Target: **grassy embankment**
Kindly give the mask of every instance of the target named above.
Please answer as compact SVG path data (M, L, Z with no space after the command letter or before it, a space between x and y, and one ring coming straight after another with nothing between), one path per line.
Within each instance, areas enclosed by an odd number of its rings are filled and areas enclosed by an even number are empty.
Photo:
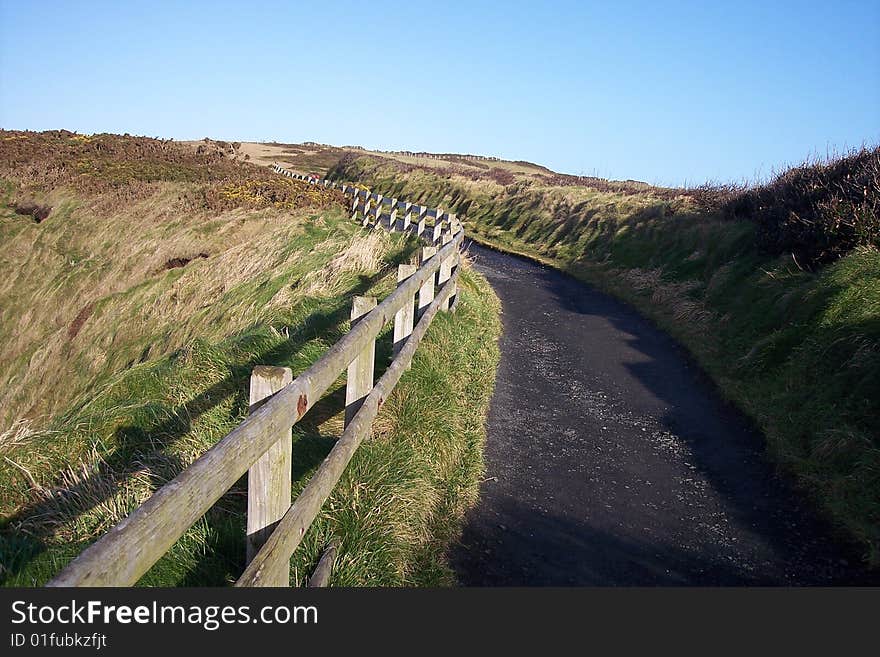
M654 188L644 184L537 174L515 176L501 168L435 168L366 157L344 157L332 175L360 181L415 202L433 203L464 215L468 233L499 249L526 255L570 273L626 299L688 347L725 395L751 416L766 435L769 454L797 479L824 511L862 545L868 562L880 564L880 256L880 150L874 149L831 162L806 165L786 172L767 185L751 189L705 188L691 191Z
M364 232L349 221L339 192L311 187L230 158L225 144L184 145L120 136L0 132L0 240L4 246L0 260L0 363L2 435L0 441L0 581L7 585L39 585L236 425L246 414L248 373L257 363L290 366L296 374L306 368L347 330L352 295L386 296L394 287L396 264L410 260L418 245L399 236ZM373 438L361 448L291 563L294 582L304 581L328 540L341 542L333 585L436 584L453 580L442 554L459 530L461 514L475 499L482 462L483 422L497 363L497 302L482 277L465 267L458 313L436 318L412 365L378 418ZM141 581L153 585L227 584L243 570L245 481L240 481ZM345 375L294 430L294 493L301 489L341 432ZM377 366L381 372L391 351L388 332L381 338Z

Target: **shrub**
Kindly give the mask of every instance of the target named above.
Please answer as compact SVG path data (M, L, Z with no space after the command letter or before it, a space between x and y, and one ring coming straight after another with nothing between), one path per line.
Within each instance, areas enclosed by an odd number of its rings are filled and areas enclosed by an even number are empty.
M332 205L345 206L342 194L334 189L311 186L302 181L280 177L268 169L226 157L223 150L229 144L205 139L196 148L169 140L102 134L87 136L61 130L42 132L0 130L0 177L18 186L17 196L29 198L34 193L63 186L87 195L98 195L113 191L119 204L149 197L155 191L157 182L190 183L181 198L185 208L221 211L236 207L274 207L288 209L303 207L327 208ZM51 208L36 205L28 201L18 201L16 212L30 214L38 224L47 217Z
M821 162L806 163L783 172L768 184L727 193L725 199L718 204L722 213L729 218L747 218L759 224L758 239L763 248L772 253L792 253L802 266L812 267L832 261L860 246L880 247L880 147L859 149L843 157ZM725 197L725 190L719 190L716 196Z

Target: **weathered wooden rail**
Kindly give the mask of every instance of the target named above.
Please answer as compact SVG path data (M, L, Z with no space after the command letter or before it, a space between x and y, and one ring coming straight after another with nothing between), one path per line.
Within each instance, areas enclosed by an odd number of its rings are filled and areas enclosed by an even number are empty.
M250 388L250 413L244 421L81 554L49 582L49 586L133 586L193 524L244 475L248 473L247 564L236 586L289 586L290 559L362 441L369 433L377 413L409 366L435 314L455 306L463 229L454 216L408 204L403 205L411 220L401 227L396 218L397 198L391 213L368 213L367 203L377 202L376 209L392 204L380 196L345 185L343 191L354 199L355 217L367 226L409 230L432 244L422 248L419 265L399 265L397 289L380 303L372 297L354 297L351 330L308 369L294 379L287 368L257 366L252 374ZM347 370L344 432L299 496L291 503L291 429L343 373ZM378 381L374 381L375 342L388 322L394 322L394 358ZM309 584L327 585L336 547L326 551ZM430 234L426 234L425 219L430 216L434 221ZM332 184L312 178L312 184ZM276 165L276 172L292 175ZM419 219L412 223L412 208Z

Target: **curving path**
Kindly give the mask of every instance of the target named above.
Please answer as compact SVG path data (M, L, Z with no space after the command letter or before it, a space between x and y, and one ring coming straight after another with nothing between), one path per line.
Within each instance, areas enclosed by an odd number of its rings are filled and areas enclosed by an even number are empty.
M762 457L762 439L736 410L723 402L707 378L674 341L631 308L552 269L473 245L469 246L477 268L487 277L503 303L502 355L488 421L487 471L477 506L468 514L461 542L449 555L463 585L778 585L878 583L877 577L862 572L857 555L833 539L831 532Z

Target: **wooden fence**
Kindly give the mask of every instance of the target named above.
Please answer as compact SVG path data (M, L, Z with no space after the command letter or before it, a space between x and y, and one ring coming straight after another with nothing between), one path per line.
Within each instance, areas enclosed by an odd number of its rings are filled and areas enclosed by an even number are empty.
M455 234L461 231L462 225L454 213L445 212L441 209L422 206L379 194L345 183L340 183L294 172L275 164L272 169L282 175L308 182L313 185L340 189L351 201L352 219L360 221L364 227L383 228L391 232L411 232L435 245L442 243L442 236L446 231Z
M247 563L235 586L289 586L290 559L362 441L368 436L378 411L412 361L417 348L437 312L455 309L463 230L455 215L402 202L352 186L295 174L275 165L278 174L309 180L311 184L338 187L352 200L353 218L367 227L413 232L429 244L421 249L419 265L399 265L397 289L380 303L373 297L354 297L351 330L308 369L294 379L289 368L257 366L250 379L250 413L244 421L81 554L49 582L49 586L133 586L193 524L247 472L248 476L247 525L246 535ZM346 370L345 426L342 435L298 497L291 503L291 429L334 382ZM393 360L378 381L374 380L376 338L389 322L393 322ZM337 546L328 546L308 584L326 586Z

